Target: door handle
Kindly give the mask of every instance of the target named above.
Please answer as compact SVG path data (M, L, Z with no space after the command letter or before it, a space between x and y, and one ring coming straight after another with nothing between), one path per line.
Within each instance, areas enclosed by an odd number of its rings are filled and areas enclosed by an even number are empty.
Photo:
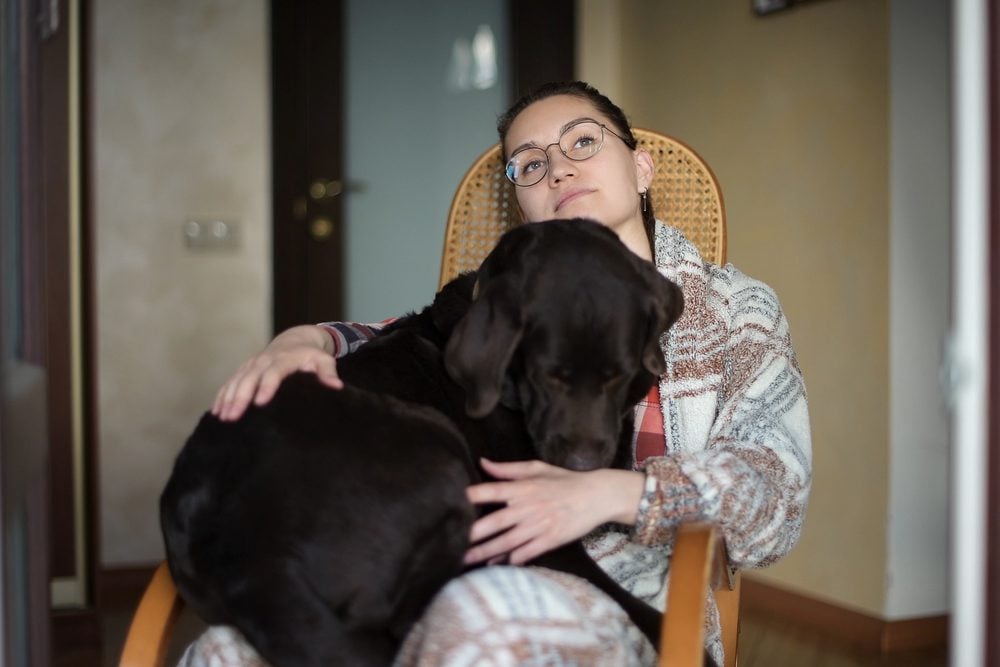
M326 241L332 235L334 226L332 220L326 216L318 216L310 221L309 226L309 232L311 237L317 241Z
M318 178L313 180L309 187L309 195L313 200L317 201L334 198L345 192L350 193L356 193L365 191L368 187L365 183L358 181L349 181L344 182L334 179Z

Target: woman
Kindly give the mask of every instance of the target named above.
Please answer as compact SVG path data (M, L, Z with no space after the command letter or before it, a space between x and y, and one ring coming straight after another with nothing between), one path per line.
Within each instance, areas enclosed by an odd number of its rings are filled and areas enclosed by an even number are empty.
M811 481L811 449L805 389L780 306L771 289L732 268L707 264L681 233L655 220L647 194L655 168L649 153L638 147L624 113L587 83L548 84L519 101L497 122L508 171L525 222L588 216L613 229L631 251L648 260L683 287L686 311L661 344L669 368L637 410L634 470L575 472L536 462L483 465L500 481L472 486L467 493L472 503L503 503L505 507L475 522L466 562L508 562L515 566L559 545L584 536L589 551L613 577L638 596L663 608L674 527L686 520L710 521L722 529L734 567L763 567L787 554L799 537ZM536 568L480 568L450 583L437 598L401 650L400 664L456 664L484 659L480 664L651 664L656 652L614 604L601 593L573 577ZM299 369L316 373L329 387L340 388L335 359L367 340L378 327L337 323L293 328L277 336L260 354L246 362L220 390L212 411L224 420L237 419L250 403L266 404L284 377ZM708 651L722 664L717 612L711 604L706 622Z

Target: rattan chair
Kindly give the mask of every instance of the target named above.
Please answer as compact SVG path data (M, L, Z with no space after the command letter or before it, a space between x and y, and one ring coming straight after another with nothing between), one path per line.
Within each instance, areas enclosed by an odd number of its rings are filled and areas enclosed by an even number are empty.
M677 139L656 132L635 128L634 133L640 146L651 153L656 170L649 192L657 217L680 229L698 248L706 260L722 265L726 259L726 233L725 212L721 189L711 169L695 151ZM520 222L520 215L514 194L514 186L506 179L501 148L498 143L481 155L467 171L454 196L446 226L439 285L444 284L462 272L476 269L503 233Z
M713 588L720 613L727 667L735 667L739 622L739 575L728 566L724 545L712 526L699 524L680 526L672 560L668 607L664 622L659 664L671 667L694 667L702 665L706 592ZM635 129L640 145L650 152L657 170L649 191L658 218L680 228L710 262L724 263L726 255L726 223L721 190L710 168L691 148L671 137L650 131ZM440 275L441 285L464 271L476 269L504 231L521 222L512 187L505 177L499 144L478 157L457 188L448 217ZM164 562L157 569L140 602L129 629L119 667L163 667L173 627L183 605Z

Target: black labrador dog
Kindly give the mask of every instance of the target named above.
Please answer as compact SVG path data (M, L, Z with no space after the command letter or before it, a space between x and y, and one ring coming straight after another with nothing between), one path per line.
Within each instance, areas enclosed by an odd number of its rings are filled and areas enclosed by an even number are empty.
M354 353L337 362L344 389L331 391L306 373L291 376L267 406L253 407L238 421L226 424L206 413L180 453L161 499L161 523L171 572L182 596L207 623L235 625L274 667L391 664L401 642L436 592L462 570L470 527L478 512L466 501L465 488L486 478L477 465L480 456L500 461L539 459L578 471L628 463L632 408L665 369L658 339L681 314L683 302L679 288L626 248L613 232L592 221L576 220L523 225L507 233L478 270L448 283L424 311L400 319ZM656 645L661 615L623 590L590 559L578 541L537 558L533 563L581 575L610 594Z

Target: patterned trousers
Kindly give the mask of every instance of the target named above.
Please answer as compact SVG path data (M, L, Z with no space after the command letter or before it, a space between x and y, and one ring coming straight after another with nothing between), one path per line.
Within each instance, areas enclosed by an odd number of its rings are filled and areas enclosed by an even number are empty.
M656 651L616 604L602 592L577 577L541 568L494 566L475 570L450 582L434 599L426 613L405 640L393 667L642 667L656 664ZM268 667L233 627L211 627L187 649L178 667Z

